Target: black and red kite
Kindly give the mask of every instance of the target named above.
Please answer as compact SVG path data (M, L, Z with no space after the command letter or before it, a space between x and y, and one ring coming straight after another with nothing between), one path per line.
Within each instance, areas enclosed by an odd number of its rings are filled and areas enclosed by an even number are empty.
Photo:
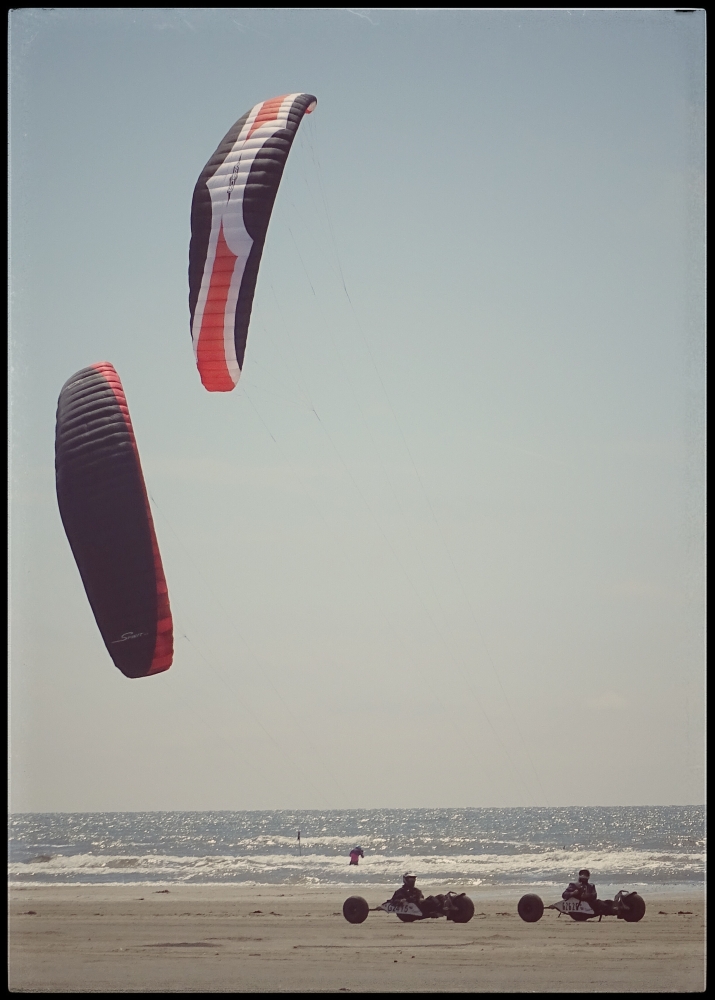
M111 364L105 362L86 367L72 376L62 388L58 403L56 427L56 487L61 518L102 638L117 668L129 678L149 676L169 669L173 658L173 629L167 589L132 424L120 378Z
M191 237L189 253L189 301L193 344L201 380L206 389L213 392L231 391L238 382L242 367L257 276L267 230L278 188L292 143L303 116L313 111L318 100L310 94L291 94L270 99L254 106L233 125L203 170L194 189L191 213Z

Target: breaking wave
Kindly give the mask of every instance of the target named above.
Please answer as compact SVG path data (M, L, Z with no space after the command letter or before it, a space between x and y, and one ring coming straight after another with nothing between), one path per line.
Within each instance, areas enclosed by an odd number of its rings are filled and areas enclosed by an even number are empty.
M29 814L12 816L9 823L10 852L8 874L11 883L59 884L214 883L334 885L395 883L406 869L415 869L423 882L451 882L465 885L560 884L584 866L603 884L679 884L703 881L705 865L704 809L700 807L644 807L601 809L376 810L318 813L262 812L71 814ZM347 854L353 845L360 844L366 855L357 868L347 866Z

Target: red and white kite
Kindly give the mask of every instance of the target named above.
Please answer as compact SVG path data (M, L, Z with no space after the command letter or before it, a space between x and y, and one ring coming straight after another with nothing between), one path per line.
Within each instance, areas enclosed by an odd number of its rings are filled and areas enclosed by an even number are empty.
M202 171L194 190L191 215L191 239L189 253L189 299L193 344L201 380L206 389L213 392L232 391L241 374L256 280L269 220L287 157L303 115L312 112L318 101L309 93L279 96L257 104L234 124Z

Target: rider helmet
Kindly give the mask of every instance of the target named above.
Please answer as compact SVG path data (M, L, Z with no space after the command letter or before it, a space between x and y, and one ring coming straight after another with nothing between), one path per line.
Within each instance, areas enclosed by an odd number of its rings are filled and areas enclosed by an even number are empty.
M417 876L413 873L409 872L403 875L403 884L411 888L415 886Z
M586 869L580 870L578 875L579 881L587 881L590 877L590 871Z

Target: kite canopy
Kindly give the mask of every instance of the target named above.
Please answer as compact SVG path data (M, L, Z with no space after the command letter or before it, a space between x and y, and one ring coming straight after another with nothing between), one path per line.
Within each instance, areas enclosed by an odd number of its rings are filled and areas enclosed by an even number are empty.
M303 115L312 112L318 100L308 93L279 96L257 104L234 124L202 171L194 190L191 214L191 239L189 253L189 299L193 344L201 380L206 389L213 392L231 391L237 384L242 368L256 280L269 221L286 160Z
M168 670L173 660L173 629L167 589L130 416L120 378L111 364L104 362L80 370L65 383L59 396L56 425L56 487L61 518L102 638L116 666L128 678L142 677Z

